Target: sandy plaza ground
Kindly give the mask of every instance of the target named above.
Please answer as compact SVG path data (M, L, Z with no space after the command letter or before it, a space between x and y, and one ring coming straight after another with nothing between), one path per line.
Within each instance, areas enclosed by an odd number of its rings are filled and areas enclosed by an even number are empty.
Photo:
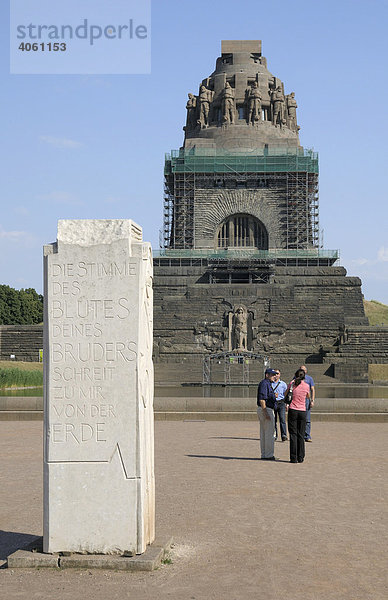
M307 445L306 461L302 464L289 464L288 443L276 442L277 462L259 461L259 428L256 422L223 421L210 422L194 421L156 422L156 454L155 458L157 511L156 522L158 537L173 536L175 543L171 556L172 562L151 573L129 573L93 570L22 570L1 568L0 573L0 600L47 598L59 600L145 599L200 600L241 600L255 598L270 600L385 600L388 596L388 572L386 567L388 495L387 461L387 441L388 425L383 423L312 423L313 443ZM23 545L31 536L42 534L42 422L0 422L1 472L0 501L0 560Z

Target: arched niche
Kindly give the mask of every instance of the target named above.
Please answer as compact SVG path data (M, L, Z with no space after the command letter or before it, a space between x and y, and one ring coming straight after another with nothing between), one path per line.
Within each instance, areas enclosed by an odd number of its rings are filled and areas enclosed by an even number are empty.
M216 235L215 244L217 248L255 248L261 250L268 250L268 234L266 229L260 220L251 215L241 213L228 216L221 224L218 228Z

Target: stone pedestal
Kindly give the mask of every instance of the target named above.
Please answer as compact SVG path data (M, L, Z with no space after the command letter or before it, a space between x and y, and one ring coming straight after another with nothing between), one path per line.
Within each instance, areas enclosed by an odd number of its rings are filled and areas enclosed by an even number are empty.
M45 314L44 339L45 393L44 506L44 552L73 552L97 554L140 554L154 539L154 468L152 330L152 259L150 245L142 241L142 229L130 220L59 220L57 242L44 247Z

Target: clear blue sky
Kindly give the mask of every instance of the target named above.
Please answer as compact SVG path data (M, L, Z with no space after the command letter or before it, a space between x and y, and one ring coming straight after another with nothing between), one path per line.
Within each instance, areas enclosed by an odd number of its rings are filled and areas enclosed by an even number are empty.
M152 74L100 76L9 75L9 13L6 1L1 2L0 73L1 157L0 282L16 287L33 287L42 291L42 245L55 240L58 218L131 218L143 226L144 238L157 247L162 215L164 153L182 144L187 92L196 92L201 79L212 72L222 39L262 39L269 70L284 81L287 93L296 91L302 144L320 153L320 225L324 232L324 246L330 249L341 249L341 262L350 274L362 277L364 297L388 303L387 114L387 38L388 6L385 0L330 0L325 2L277 0L215 1L154 0L152 4Z

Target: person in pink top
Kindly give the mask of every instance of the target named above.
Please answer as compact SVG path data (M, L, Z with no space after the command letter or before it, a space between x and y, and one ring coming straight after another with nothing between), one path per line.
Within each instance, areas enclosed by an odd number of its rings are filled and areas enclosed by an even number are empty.
M292 399L288 409L288 425L290 444L290 463L303 463L305 455L305 442L306 416L306 398L310 398L310 386L304 381L305 377L305 372L301 369L297 369L294 379L290 383L287 388L285 397L287 398L289 391L292 391Z

